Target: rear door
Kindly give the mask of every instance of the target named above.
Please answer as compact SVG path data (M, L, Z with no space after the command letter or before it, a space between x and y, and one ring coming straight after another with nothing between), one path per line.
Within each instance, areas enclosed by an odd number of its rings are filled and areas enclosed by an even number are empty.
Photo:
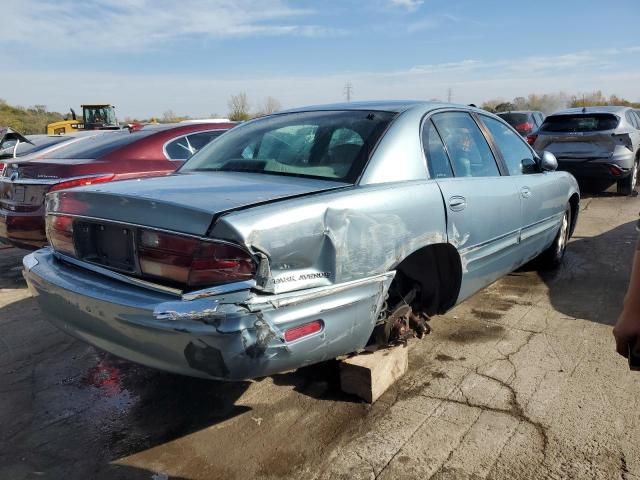
M511 178L503 175L503 167L499 166L484 135L470 114L463 111L449 111L432 115L423 125L423 141L431 175L439 185L447 212L447 233L449 242L457 248L461 256L464 274L459 300L467 297L517 267L520 263L518 256L518 241L520 232L521 212L519 193Z
M494 118L484 115L478 115L490 133L493 141L502 158L515 185L519 192L522 212L522 228L520 236L520 249L525 261L532 259L549 246L554 239L565 211L567 199L566 197L567 187L553 172L541 172L537 164L534 153L527 143L515 132L510 128Z

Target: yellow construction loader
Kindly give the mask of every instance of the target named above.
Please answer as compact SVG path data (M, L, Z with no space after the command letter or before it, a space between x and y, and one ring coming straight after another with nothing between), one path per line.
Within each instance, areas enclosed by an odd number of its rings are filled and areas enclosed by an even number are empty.
M52 123L47 126L47 135L61 135L75 131L82 130L113 130L120 129L115 113L115 106L108 104L85 104L81 106L83 112L82 119L77 119L75 111L71 108L71 119Z

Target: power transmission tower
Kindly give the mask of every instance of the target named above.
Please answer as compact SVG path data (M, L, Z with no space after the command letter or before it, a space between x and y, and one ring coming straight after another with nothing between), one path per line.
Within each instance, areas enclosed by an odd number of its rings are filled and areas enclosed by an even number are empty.
M353 91L353 87L350 81L345 84L344 90L344 94L348 103L349 101L350 103L352 95Z
M450 103L451 103L452 99L452 90L450 87L447 92L447 102Z

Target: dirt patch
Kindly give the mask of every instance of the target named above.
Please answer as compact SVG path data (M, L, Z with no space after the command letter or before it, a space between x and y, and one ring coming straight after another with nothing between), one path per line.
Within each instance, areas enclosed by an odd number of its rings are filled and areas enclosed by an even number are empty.
M448 361L453 361L456 360L452 357L448 355L444 354L439 354L437 355L436 355L435 359L439 361L450 362Z
M472 309L472 312L477 318L487 320L496 320L502 318L504 315L501 313L494 312L483 310L476 309Z
M446 335L444 339L457 343L468 343L485 342L500 338L502 336L505 329L499 325L486 325L481 328L463 328L453 333Z

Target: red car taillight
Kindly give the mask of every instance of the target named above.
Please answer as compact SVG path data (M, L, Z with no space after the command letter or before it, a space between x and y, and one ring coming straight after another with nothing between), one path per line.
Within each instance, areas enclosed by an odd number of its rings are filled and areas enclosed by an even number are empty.
M111 181L115 178L115 174L104 174L106 175L93 176L89 177L77 178L60 182L55 184L50 187L49 192L82 186L90 185L98 183L103 183Z
M53 215L47 215L46 220L46 234L49 242L55 250L75 257L76 253L73 236L73 217Z
M611 164L607 166L609 171L612 175L617 176L621 175L623 172L623 170L621 168L614 164Z
M517 124L514 128L519 132L527 132L531 131L534 127L533 123L527 122L523 122L525 123Z
M138 257L142 275L163 279L193 287L247 280L253 278L256 268L255 263L250 255L239 247L223 243L205 241L195 238L148 230L140 230L138 240Z
M529 145L533 146L538 136L539 135L533 134L531 134L527 136L526 139L529 144Z

